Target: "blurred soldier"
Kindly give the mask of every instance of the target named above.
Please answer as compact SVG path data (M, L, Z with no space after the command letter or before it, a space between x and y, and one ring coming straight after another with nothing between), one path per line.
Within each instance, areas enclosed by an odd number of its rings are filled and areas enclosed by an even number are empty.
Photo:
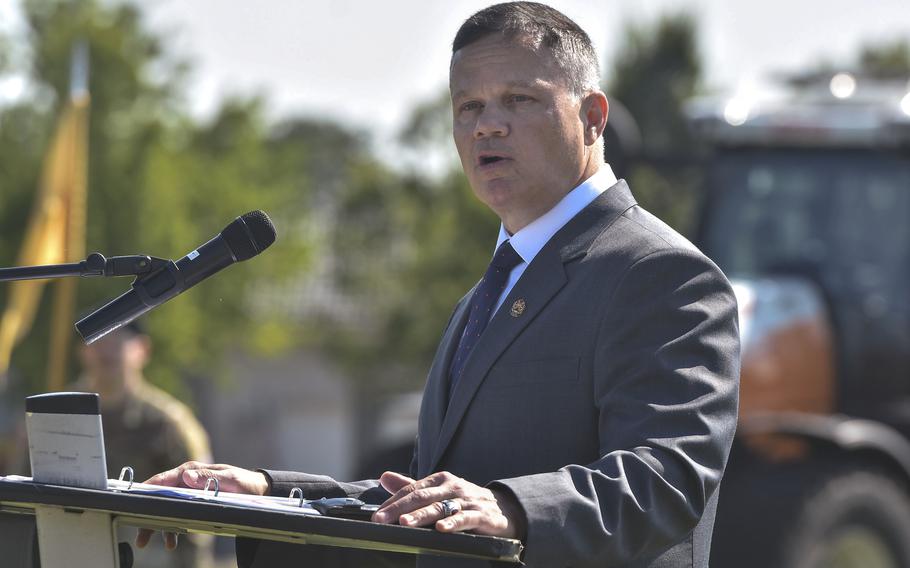
M123 466L132 466L137 481L187 460L211 460L211 454L208 436L189 408L181 402L145 380L143 370L151 354L151 340L135 322L84 348L80 352L84 372L75 389L100 393L102 418L109 477L116 478ZM202 535L191 535L176 554L165 554L161 547L136 551L136 567L208 567L212 561L212 538ZM123 528L119 541L130 541L135 530Z

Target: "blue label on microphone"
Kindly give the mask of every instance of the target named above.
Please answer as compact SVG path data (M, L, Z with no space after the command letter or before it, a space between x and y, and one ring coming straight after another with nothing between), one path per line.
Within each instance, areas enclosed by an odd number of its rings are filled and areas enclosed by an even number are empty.
M187 254L187 257L190 259L188 260L193 260L199 256L199 252L197 250L193 250L193 251Z

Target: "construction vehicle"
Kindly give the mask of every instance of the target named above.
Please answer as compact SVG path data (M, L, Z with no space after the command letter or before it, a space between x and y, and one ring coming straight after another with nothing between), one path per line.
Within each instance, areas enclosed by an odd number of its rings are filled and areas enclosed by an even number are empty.
M873 77L845 72L800 77L764 91L741 92L726 100L700 99L687 108L696 135L707 147L705 190L695 242L732 279L739 303L743 351L740 414L736 441L722 486L712 549L712 566L722 568L910 568L910 86L909 77Z

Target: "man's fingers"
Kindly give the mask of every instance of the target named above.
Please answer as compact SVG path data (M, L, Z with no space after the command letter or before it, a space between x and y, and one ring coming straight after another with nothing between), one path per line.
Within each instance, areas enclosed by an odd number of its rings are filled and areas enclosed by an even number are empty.
M378 507L381 510L395 502L400 500L417 490L417 486L416 483L409 483L397 491L393 492L389 491L393 495L386 500Z
M188 461L170 470L156 474L142 483L165 486L173 486L178 487L184 484L183 480L184 472L188 470L207 469L217 469L223 464L212 465L194 461Z
M180 470L180 485L194 489L204 489L209 479L216 478L218 490L232 493L257 494L261 495L267 493L268 487L264 476L260 473L254 472L226 464L205 464L194 462L189 462L176 469ZM214 484L210 484L210 489L214 491Z
M226 475L209 468L203 469L187 470L183 472L183 483L188 487L196 489L204 489L208 482L210 491L215 491L216 487L216 483L209 483L209 479L217 479L217 488L219 491L232 492L236 492L236 483Z
M390 474L391 486L396 481L410 480L410 482L402 486L388 499L381 505L381 509L392 503L400 500L419 490L428 488L437 487L455 478L451 474L445 473L437 473L429 476L417 481L411 480L407 477L393 472L385 472ZM385 488L391 493L391 489Z
M165 545L166 550L172 550L176 549L178 542L178 537L176 533L164 532L163 534Z
M153 533L152 529L146 529L142 528L139 529L135 540L135 544L137 548L144 548L148 543Z
M453 497L451 489L447 487L429 487L425 488L415 489L401 498L383 505L374 515L373 520L380 522L388 522L392 523L396 521L409 526L418 526L422 524L430 524L442 515L442 511L440 502L444 499ZM420 509L433 508L418 515L417 519L408 519L401 516L407 514L416 514ZM429 518L429 516L435 513L435 517Z
M220 478L210 469L195 469L191 470L186 470L182 472L182 483L188 487L196 489L202 489L205 485L208 479L212 478ZM221 479L218 479L219 483L219 489L226 489L222 487L222 483Z
M506 519L500 515L491 515L488 511L474 510L464 510L454 515L440 519L435 524L435 528L442 532L458 532L471 530L479 534L483 534L498 535L507 524Z
M380 485L387 491L393 495L408 485L413 484L415 480L407 476L391 471L386 471L380 476L379 481Z
M135 544L137 548L145 548L149 543L154 531L150 529L139 529L135 540ZM177 547L178 541L177 534L169 532L162 532L165 548L168 550L173 550Z
M388 499L383 503L373 517L374 521L379 523L406 522L399 517L445 499L461 495L458 483L464 481L448 472L437 472L420 480L412 482L402 486ZM383 475L386 479L388 486L382 485L389 490L400 485L409 478L405 476L391 472Z
M474 529L481 520L477 517L481 514L477 511L462 511L452 516L439 519L435 524L435 528L442 532L456 532Z
M381 523L398 523L409 527L432 526L443 532L473 531L479 534L514 537L523 533L523 529L516 526L515 512L509 513L508 502L503 495L476 485L447 472L439 472L417 481L406 483L410 479L398 474L387 472L383 477L382 486L391 492L395 487L399 488L380 508L373 516L373 521ZM442 503L447 500L455 507L447 507Z
M417 488L418 482L411 478L395 472L387 471L380 478L380 483L382 487L392 494L380 507L380 509L396 501L409 494Z
M216 476L213 471L227 469L231 467L225 464L209 464L193 461L183 463L177 467L157 474L147 479L144 483L161 486L199 488L204 487L206 479ZM153 530L141 528L137 533L135 544L137 548L143 548L147 546L154 532ZM162 532L165 548L171 550L176 548L178 541L176 533ZM230 491L225 485L225 483L219 479L220 488L226 491Z
M178 486L181 481L181 471L179 467L154 475L142 483L165 486Z
M407 526L423 526L430 525L445 517L446 511L443 505L440 501L436 501L415 511L401 515L400 520L400 524ZM460 511L464 506L458 499L453 500Z

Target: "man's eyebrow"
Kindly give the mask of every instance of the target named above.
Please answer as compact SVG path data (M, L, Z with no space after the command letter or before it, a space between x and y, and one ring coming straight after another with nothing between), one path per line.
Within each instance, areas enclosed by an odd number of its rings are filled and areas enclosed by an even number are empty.
M539 80L531 81L519 80L521 81L514 81L508 82L506 86L509 88L526 88L531 89L540 87L543 81Z
M513 81L510 81L505 84L506 89L522 88L527 89L535 89L540 87L545 82L541 80L528 81L524 80L517 80ZM468 90L463 89L453 93L450 97L454 100L468 96Z

